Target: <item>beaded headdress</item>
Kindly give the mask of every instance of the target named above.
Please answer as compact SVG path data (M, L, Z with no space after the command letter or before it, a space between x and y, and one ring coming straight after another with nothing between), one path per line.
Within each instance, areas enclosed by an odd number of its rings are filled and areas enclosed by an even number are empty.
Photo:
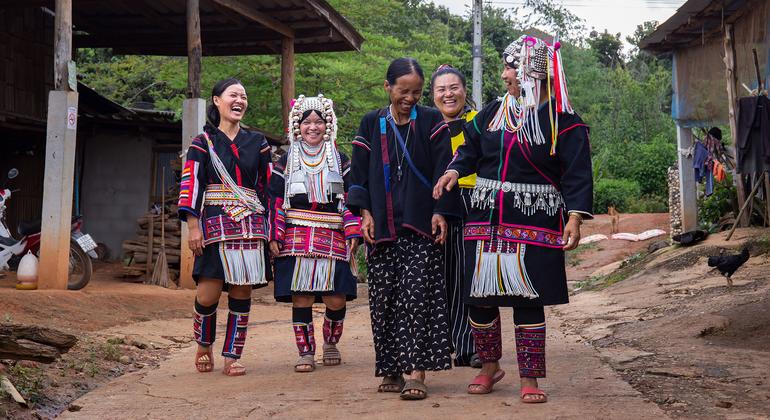
M557 38L552 45L535 36L523 35L506 47L502 54L503 61L508 66L517 70L517 77L520 88L520 97L513 97L507 93L501 100L501 105L487 129L494 131L504 129L509 132L518 133L518 140L536 144L545 144L545 139L540 129L537 115L542 88L548 89L548 106L551 111L551 101L555 101L556 113L574 113L570 103L560 50L561 45ZM551 154L555 154L558 129L558 117L551 114Z
M288 125L290 128L288 135L290 143L296 140L301 140L300 123L302 116L306 111L313 110L318 112L323 120L326 121L326 130L323 137L324 141L336 142L337 128L337 119L333 107L333 101L321 94L315 97L308 97L301 95L293 101L289 117Z
M339 199L339 207L343 207L344 187L340 157L336 147L337 127L337 119L333 107L333 101L320 94L314 97L308 97L301 95L292 102L288 123L288 137L290 145L285 172L285 183L284 208L290 208L290 198L298 194L307 194L309 202L326 203L331 202L333 198ZM325 131L320 145L310 146L303 142L300 128L303 114L311 110L317 112L325 123Z

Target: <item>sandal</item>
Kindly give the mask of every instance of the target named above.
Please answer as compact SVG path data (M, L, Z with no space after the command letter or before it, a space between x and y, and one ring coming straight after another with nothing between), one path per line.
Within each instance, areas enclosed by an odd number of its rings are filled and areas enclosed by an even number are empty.
M378 392L389 392L400 393L405 385L405 381L402 375L398 375L396 376L388 376L384 377L382 382L378 388Z
M547 396L545 392L537 388L531 387L523 387L520 392L520 398L523 403L544 403L548 401ZM543 398L526 398L529 396L537 396Z
M315 371L315 361L313 355L303 355L305 356L300 356L296 363L294 368L295 372L302 373L307 373Z
M323 366L335 366L341 364L341 355L335 344L323 344Z
M493 390L493 386L502 379L505 375L505 371L499 368L492 376L481 374L477 375L474 379L468 386L468 394L490 394Z
M213 354L210 347L205 350L198 349L196 353L195 366L198 372L205 373L213 371L214 366L213 359Z
M226 358L225 361L225 366L223 370L223 374L230 376L240 376L245 375L246 369L244 365L240 364L238 360L234 359Z
M423 382L418 380L410 379L406 381L404 387L400 394L400 398L404 400L421 400L427 398L428 395L427 388ZM413 393L412 391L418 391L417 393Z

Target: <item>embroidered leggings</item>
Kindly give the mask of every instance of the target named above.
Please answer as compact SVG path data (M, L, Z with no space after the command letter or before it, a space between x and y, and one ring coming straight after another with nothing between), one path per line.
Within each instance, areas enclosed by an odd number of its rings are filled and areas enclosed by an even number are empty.
M535 378L545 378L545 319L543 306L532 308L514 308L514 316L516 348L520 377ZM469 317L478 355L483 363L496 362L502 357L502 347L499 308L470 306Z

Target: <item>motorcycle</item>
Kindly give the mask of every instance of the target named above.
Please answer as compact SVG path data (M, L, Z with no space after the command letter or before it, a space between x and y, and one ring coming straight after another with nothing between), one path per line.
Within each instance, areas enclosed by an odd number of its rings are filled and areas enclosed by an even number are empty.
M0 271L10 269L16 269L22 257L29 251L39 257L41 229L41 220L19 223L17 230L22 239L16 240L10 232L5 219L6 204L13 193L19 191L6 188L6 183L18 176L18 170L14 168L6 174L4 182L0 183ZM82 232L81 228L83 223L82 216L72 216L68 281L68 290L79 290L85 287L90 281L93 271L92 258L97 260L98 256L95 250L97 246L91 236Z

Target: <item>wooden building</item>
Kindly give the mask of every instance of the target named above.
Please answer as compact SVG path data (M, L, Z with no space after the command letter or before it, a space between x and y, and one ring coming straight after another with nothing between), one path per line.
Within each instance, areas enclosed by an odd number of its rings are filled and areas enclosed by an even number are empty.
M90 148L82 133L104 132L106 137L93 143L97 153L109 153L109 143L122 128L126 136L137 140L133 133L143 125L159 124L170 130L168 139L152 139L152 144L170 142L178 150L185 147L202 129L205 119L205 100L201 98L201 57L206 55L280 54L283 110L288 113L288 103L294 95L294 53L358 50L364 39L343 17L323 0L0 0L0 107L0 126L11 139L0 140L0 150L32 149L25 151L0 153L0 166L28 159L26 171L33 172L41 186L30 185L29 192L43 190L41 199L18 197L29 210L42 205L42 235L39 284L41 288L65 288L69 263L69 223L76 194L78 151ZM188 56L188 87L181 126L162 115L121 108L75 82L73 51L87 47L110 48L117 54ZM191 256L183 245L181 284L191 286Z
M682 209L682 226L685 231L695 229L697 225L696 189L692 157L683 156L681 150L687 150L693 143L692 128L723 124L730 126L731 138L736 139L736 114L735 105L738 97L748 95L747 89L756 89L758 84L753 51L757 52L760 77L767 88L770 69L770 0L689 0L669 19L658 26L654 32L641 41L640 48L660 56L671 56L673 60L673 88L672 115L678 127L677 138L679 153L679 179ZM746 195L743 182L737 182L739 206L744 203ZM745 214L740 221L744 227L749 222ZM765 175L765 187L770 194L770 186Z

